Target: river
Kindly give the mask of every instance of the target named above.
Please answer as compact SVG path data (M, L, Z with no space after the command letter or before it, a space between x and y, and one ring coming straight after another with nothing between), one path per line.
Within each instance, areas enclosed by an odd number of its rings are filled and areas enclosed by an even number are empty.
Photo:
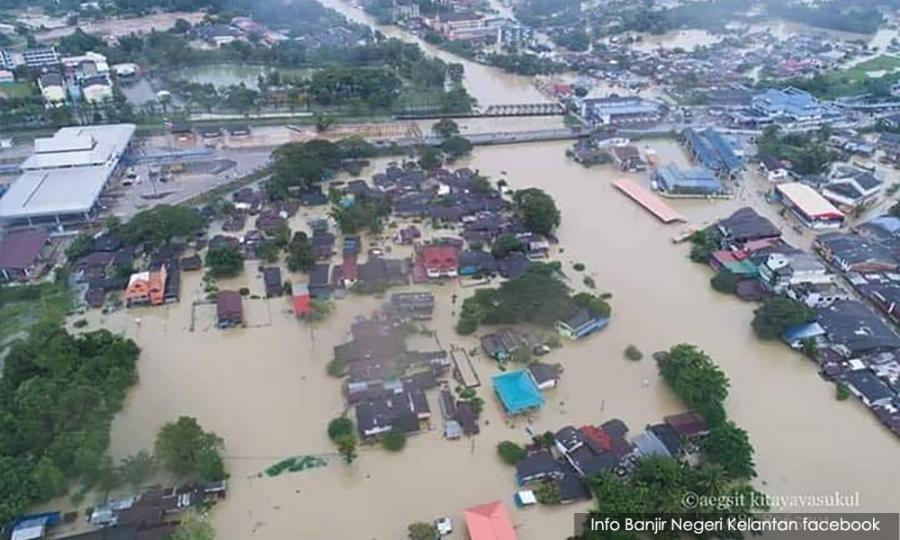
M196 327L191 331L191 300L203 297L199 275L185 274L181 303L103 316L90 312L91 329L100 325L136 338L143 351L139 365L140 379L114 423L111 452L117 458L151 446L158 426L185 413L223 437L231 479L229 497L211 514L220 540L313 538L394 539L403 536L407 523L448 515L460 526L462 508L496 499L508 501L516 488L513 470L499 461L494 448L501 439L527 440L522 420L508 425L489 387L479 390L486 403L482 434L471 440L449 442L441 439L436 398L431 396L434 430L413 437L402 454L390 454L378 448L364 449L351 467L334 458L326 468L272 478L258 477L261 470L282 458L299 454L326 454L333 451L324 433L327 421L342 411L340 383L324 374L333 346L345 339L352 317L375 310L381 299L355 296L339 301L333 318L313 328L292 319L286 299L246 300L249 328L222 332L211 327L211 307L198 307ZM611 167L583 168L564 157L565 143L480 147L463 163L495 179L506 178L513 188L539 187L554 195L563 213L558 257L567 269L581 261L602 291L611 292L614 313L611 325L599 335L551 353L566 368L559 388L548 393L545 408L533 418L535 432L622 418L635 430L684 408L660 380L648 353L688 341L708 351L732 380L727 410L736 423L747 429L756 448L760 489L776 495L860 493L861 511L896 511L900 504L896 481L900 474L897 441L855 400L836 402L833 386L822 381L810 363L778 343L761 343L750 331L753 306L714 292L709 286L710 270L687 261L686 248L670 242L678 227L664 226L610 186L620 174ZM564 538L571 530L571 514L584 506L511 510L521 540ZM432 288L438 298L433 327L444 346L478 347L476 339L455 336L451 293L464 297L473 291L449 282ZM726 215L743 203L742 198L729 201L673 201L695 223ZM254 262L241 278L221 283L222 288L249 287L254 294L263 290ZM679 147L670 140L649 143L663 160L685 161ZM625 361L622 351L631 343L646 353L642 362ZM497 370L483 356L475 362L483 381ZM290 224L299 229L313 215L303 210ZM568 270L576 287L581 274ZM775 208L761 209L774 218ZM366 174L385 164L379 160ZM401 248L385 243L396 254Z
M464 85L471 95L477 99L479 105L535 103L549 101L532 85L531 78L503 72L498 69L450 54L395 26L389 25L380 25L361 9L343 0L319 0L324 6L334 9L353 21L376 29L387 36L397 38L410 43L416 43L428 53L447 62L463 64L465 71Z

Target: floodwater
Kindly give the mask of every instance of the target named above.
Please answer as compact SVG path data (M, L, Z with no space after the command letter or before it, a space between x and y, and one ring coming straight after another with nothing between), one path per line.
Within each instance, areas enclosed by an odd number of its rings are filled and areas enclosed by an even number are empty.
M704 30L696 29L674 30L673 31L659 35L644 34L641 41L631 45L636 49L648 53L660 48L665 49L681 49L690 51L702 46L711 46L721 41L722 36L716 35Z
M367 25L390 37L417 44L430 54L450 63L461 63L464 67L464 84L469 93L478 100L478 105L537 103L549 101L532 84L531 78L513 74L505 73L498 69L462 58L444 51L395 26L379 24L361 9L343 0L319 0L321 4L338 12L356 23Z
M325 433L326 422L343 411L339 381L324 374L333 346L346 338L352 318L376 308L383 299L353 296L339 301L331 319L312 327L292 319L287 299L245 300L249 328L221 331L212 328L212 306L197 305L191 331L192 301L203 297L199 274L184 274L182 301L172 306L118 312L102 318L94 311L90 322L132 336L143 350L139 365L140 379L113 425L111 452L117 458L151 446L158 427L180 415L192 415L223 438L231 479L229 496L211 514L221 540L314 538L395 539L403 536L407 524L447 515L453 519L461 539L461 509L496 499L506 500L522 540L562 538L571 533L571 514L590 505L514 510L509 500L516 488L513 469L500 463L494 448L503 439L526 441L525 419L508 426L489 387L478 390L486 402L481 436L453 443L442 439L436 395L430 396L434 430L412 437L403 453L389 454L377 447L361 449L359 459L349 467L336 458ZM581 261L601 291L612 292L613 320L607 329L582 343L568 343L548 358L566 368L559 388L546 392L547 404L532 420L535 432L621 417L635 431L683 407L658 378L649 354L682 342L694 343L710 353L732 380L727 408L731 417L748 431L756 447L760 488L777 495L860 493L861 511L895 511L899 507L897 441L855 401L836 402L833 387L818 378L811 364L781 345L759 342L750 331L753 306L716 293L709 287L710 270L686 260L686 247L670 243L679 227L662 225L610 185L620 174L610 166L586 169L564 158L565 143L480 147L465 163L496 180L505 177L513 188L540 187L554 196L563 212L558 258L566 269ZM475 338L457 338L452 329L455 316L450 294L469 295L473 290L449 283L429 288L439 297L432 327L443 346L477 347ZM330 464L326 468L269 478L258 474L279 459L300 454L327 454ZM726 215L746 201L671 201L695 223ZM252 295L263 292L256 262L248 262L244 276L220 283L220 288L250 287ZM648 143L664 161L685 159L675 142ZM622 351L631 343L646 353L642 362L625 361ZM482 356L474 360L483 382L497 369ZM292 228L302 228L310 215L293 217ZM579 288L583 276L567 269L574 287ZM775 218L775 209L760 209Z
M247 88L255 90L259 87L259 77L267 75L273 69L268 66L259 65L222 63L193 66L175 70L170 73L169 77L199 84L211 84L219 89L244 84ZM277 69L281 74L295 76L311 73L311 70L289 68L287 69Z

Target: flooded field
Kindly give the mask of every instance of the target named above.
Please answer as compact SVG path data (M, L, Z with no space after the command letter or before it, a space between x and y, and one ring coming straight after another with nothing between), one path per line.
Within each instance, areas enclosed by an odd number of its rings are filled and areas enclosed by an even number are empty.
M343 411L339 382L324 373L334 345L346 339L352 318L376 308L384 299L354 296L338 301L335 315L314 327L293 319L287 299L246 300L251 327L223 332L211 327L207 306L197 306L192 329L192 301L202 298L200 274L184 274L181 302L172 306L119 312L108 316L91 315L92 324L127 333L141 345L140 383L131 391L124 411L115 419L111 450L115 458L152 446L158 426L181 415L191 415L224 438L231 480L229 497L211 513L220 540L313 538L390 539L401 537L409 523L449 515L458 527L453 538L461 538L461 509L495 499L509 500L516 488L513 469L499 462L494 448L501 439L526 440L525 419L508 425L489 387L478 390L486 402L481 435L469 440L446 442L440 434L436 395L430 395L434 429L413 437L399 455L364 447L351 467L338 461L324 431L327 421ZM859 492L863 510L895 511L900 501L894 480L900 475L896 441L855 401L837 402L832 387L819 379L809 363L780 345L760 343L751 333L752 306L715 293L708 285L710 271L685 259L686 247L670 243L678 228L661 225L610 185L620 175L610 167L586 169L564 158L565 143L478 148L466 164L497 180L505 177L514 188L537 186L553 194L563 212L559 258L576 286L582 278L570 265L580 261L602 290L613 294L613 320L608 329L583 343L569 344L551 356L566 368L559 388L549 391L544 409L532 419L535 432L621 417L635 430L683 408L658 378L652 361L628 362L622 356L630 343L649 353L684 341L708 350L731 378L730 416L748 430L756 447L760 488L775 495ZM522 540L562 538L570 534L572 513L588 506L515 510L510 510ZM433 328L443 346L476 347L476 339L455 336L452 292L464 297L473 291L449 282L428 288L438 296ZM269 478L258 474L279 459L300 454L324 455L330 462L326 468ZM743 203L742 200L671 202L695 223L725 215ZM243 277L220 283L222 289L248 286L254 295L263 293L256 262L248 262ZM684 159L673 142L650 142L661 158ZM496 370L483 356L476 359L476 368L484 381ZM312 216L301 213L290 224L297 230Z
M193 66L175 70L168 74L170 78L198 84L211 84L218 88L223 88L242 84L250 89L257 90L259 86L259 77L267 75L273 68L261 65L224 63ZM276 70L282 75L288 75L292 77L308 75L313 70L290 68Z

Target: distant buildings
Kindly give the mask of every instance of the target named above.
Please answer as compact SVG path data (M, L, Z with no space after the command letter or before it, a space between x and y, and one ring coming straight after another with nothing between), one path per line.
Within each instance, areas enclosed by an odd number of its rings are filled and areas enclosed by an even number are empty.
M580 115L593 126L621 126L633 124L658 122L661 118L663 113L662 106L638 97L607 97L603 98L581 98L578 102Z
M38 80L38 85L40 89L47 106L52 107L63 105L67 100L67 94L63 78L59 73L49 72L40 76Z
M535 40L534 30L530 27L515 23L510 22L502 25L497 28L497 42L500 46L508 48L520 48L529 46Z
M57 66L61 63L61 58L55 47L43 47L39 48L29 49L22 52L18 52L9 50L0 50L0 67L9 70L13 70L21 66L25 66L29 68L40 68Z
M728 113L736 124L747 127L759 127L774 124L795 128L814 128L828 122L834 121L841 118L840 110L822 102L807 92L791 87L783 89L770 89L758 94L752 98L750 107Z
M507 24L506 20L501 18L486 18L474 12L455 11L439 14L433 18L425 19L425 24L434 31L439 33L447 40L474 40L492 38L496 36L499 28Z

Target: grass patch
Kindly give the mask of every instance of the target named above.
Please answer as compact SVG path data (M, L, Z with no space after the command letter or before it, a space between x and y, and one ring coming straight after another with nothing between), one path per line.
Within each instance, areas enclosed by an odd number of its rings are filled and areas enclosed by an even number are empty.
M0 85L0 97L9 98L25 98L36 94L36 88L31 82L16 82L18 83Z
M72 308L72 296L65 282L59 283L46 283L17 287L4 287L0 296L0 346L4 346L15 336L30 329L34 324L43 321L50 321L61 324Z

